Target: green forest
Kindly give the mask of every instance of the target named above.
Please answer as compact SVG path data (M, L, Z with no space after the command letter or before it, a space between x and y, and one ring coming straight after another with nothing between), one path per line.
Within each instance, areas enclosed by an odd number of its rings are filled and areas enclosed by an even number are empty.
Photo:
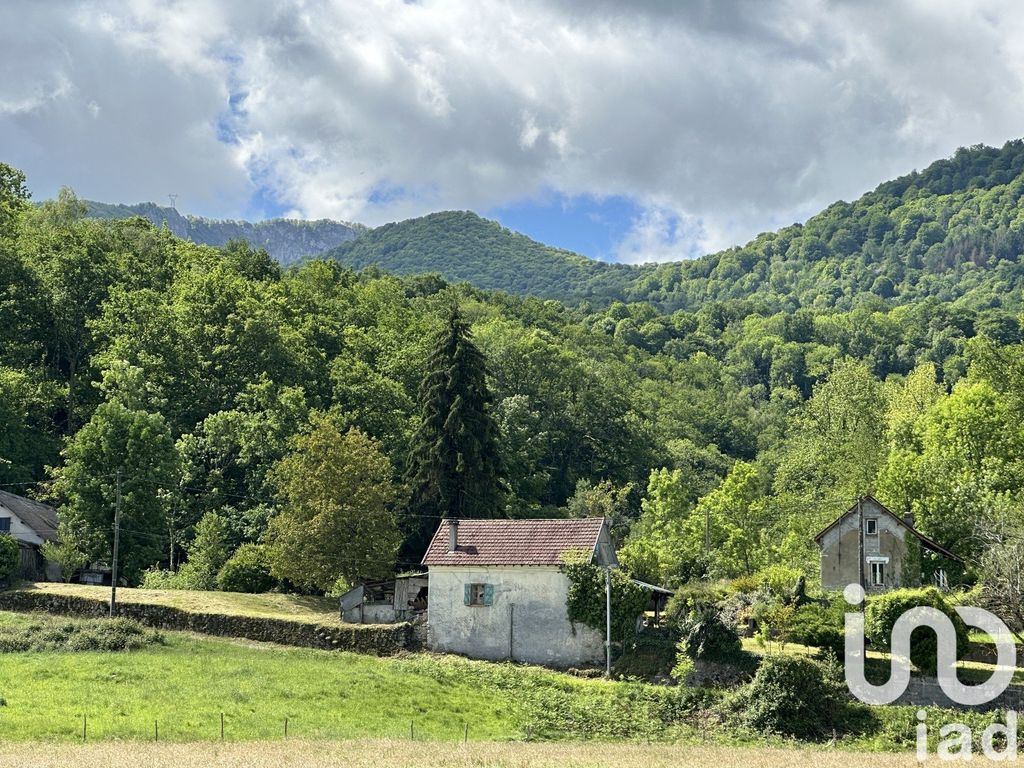
M442 515L510 517L606 516L613 520L624 569L655 584L802 572L812 584L818 571L813 534L868 492L968 562L956 580L997 585L1024 544L1024 362L1019 318L1024 184L1024 141L967 150L881 187L852 204L837 203L808 221L705 259L653 267L595 267L573 255L533 250L534 271L474 251L471 236L455 251L444 245L467 214L441 214L445 228L379 228L344 246L358 271L330 257L285 267L241 240L216 249L184 240L140 217L96 221L70 190L38 206L30 203L22 173L0 164L0 488L50 501L62 510L60 541L49 553L69 569L111 556L114 502L120 496L122 566L129 584L239 589L284 588L321 593L414 567ZM449 253L482 276L438 274L437 261L417 262L410 252ZM367 242L396 259L369 257Z

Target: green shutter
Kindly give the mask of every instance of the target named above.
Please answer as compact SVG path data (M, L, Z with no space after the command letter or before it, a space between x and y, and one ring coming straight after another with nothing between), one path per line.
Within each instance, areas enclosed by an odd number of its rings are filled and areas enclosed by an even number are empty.
M471 584L464 584L464 605L469 606L471 603Z
M493 603L493 584L484 584L483 604L486 606L491 606Z

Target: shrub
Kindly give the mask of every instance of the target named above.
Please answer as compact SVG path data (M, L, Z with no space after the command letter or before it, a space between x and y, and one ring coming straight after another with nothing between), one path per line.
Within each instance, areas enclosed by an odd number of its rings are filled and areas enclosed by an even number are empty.
M839 656L843 654L845 645L844 636L843 606L839 601L827 606L816 603L810 603L799 607L794 614L789 631L790 639L794 642L818 648L824 651L831 651Z
M663 615L667 625L680 631L691 615L696 612L700 612L714 608L718 603L727 597L727 592L723 585L705 582L694 582L679 587L668 601L665 607Z
M20 549L17 541L13 536L6 534L0 534L0 582L5 581L14 573L18 566L20 558Z
M870 599L865 609L865 635L873 647L889 650L893 628L898 620L906 611L919 606L936 608L950 618L956 631L958 659L968 648L969 641L967 627L953 608L935 587L895 590ZM937 637L929 627L919 627L912 632L910 656L913 664L926 674L935 674L937 665Z
M140 587L144 589L165 590L207 590L211 587L207 574L191 563L187 562L178 571L164 570L153 567L144 572Z
M242 544L223 566L217 576L217 585L220 590L231 592L260 593L268 591L275 586L276 581L271 574L269 558L264 547L254 544Z
M140 623L127 619L111 619L63 620L40 620L12 626L0 626L0 652L79 652L92 651L113 652L134 650L150 645L164 643L164 638L160 632L145 629Z
M839 710L842 706L841 684L834 679L834 671L827 677L823 666L810 659L795 656L775 655L764 659L742 697L745 721L759 731L812 740L830 735L838 722Z
M787 598L792 595L796 583L801 574L800 570L781 565L771 565L759 570L753 574L737 577L730 582L729 587L731 592L752 593L762 590L766 590L776 597Z
M716 610L705 610L693 615L684 625L678 648L681 654L694 661L701 660L729 663L737 661L742 656L742 646L737 633L734 628L726 624Z

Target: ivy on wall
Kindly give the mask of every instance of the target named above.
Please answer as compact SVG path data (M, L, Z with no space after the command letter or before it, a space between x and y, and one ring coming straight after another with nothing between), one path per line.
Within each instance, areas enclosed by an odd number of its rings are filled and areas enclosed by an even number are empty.
M560 570L568 576L570 583L567 600L567 612L569 621L586 625L604 634L606 627L605 569L589 562L590 552L582 553L567 553ZM636 634L637 620L647 607L650 596L646 590L636 584L620 569L612 568L611 575L612 640L622 642L628 640Z

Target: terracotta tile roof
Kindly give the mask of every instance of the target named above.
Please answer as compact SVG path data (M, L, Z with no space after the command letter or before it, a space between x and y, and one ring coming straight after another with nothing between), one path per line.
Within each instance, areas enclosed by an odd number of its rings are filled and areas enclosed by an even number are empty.
M581 519L528 519L518 520L496 519L462 519L458 521L458 544L456 552L449 552L449 521L443 519L422 560L423 565L559 565L565 552L572 550L594 551L604 523L604 518L585 518Z

